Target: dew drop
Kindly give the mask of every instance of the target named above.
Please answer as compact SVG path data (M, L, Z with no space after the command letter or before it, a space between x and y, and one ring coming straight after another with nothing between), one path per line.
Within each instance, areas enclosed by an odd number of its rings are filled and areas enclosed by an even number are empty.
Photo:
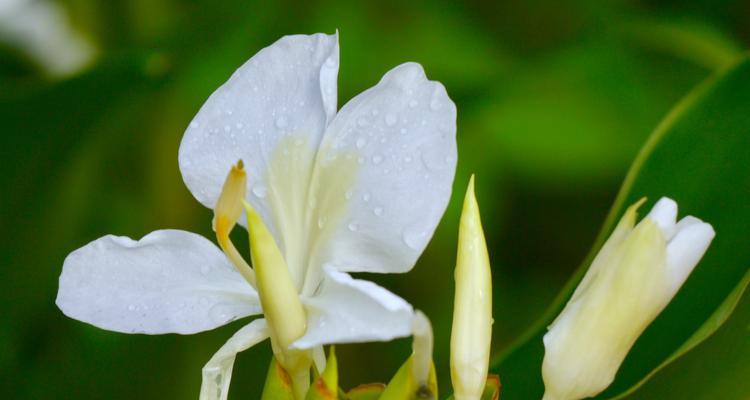
M224 324L228 322L233 319L231 311L231 306L224 304L218 304L214 306L209 310L209 316L215 323L220 324Z
M383 157L381 155L377 154L375 155L373 155L372 160L373 164L379 164L383 161Z
M424 230L411 228L406 228L402 234L402 238L405 244L410 248L414 250L418 250L424 245L427 238L427 234Z
M280 117L276 119L275 123L276 127L280 129L284 128L288 125L288 121L284 117Z
M347 200L351 199L352 195L353 197L353 191L351 190L349 190L345 192L345 197Z
M358 149L362 149L366 144L366 140L363 138L358 138L355 144Z
M400 131L401 134L405 134L407 133L407 129L405 128L401 128Z
M267 195L267 187L264 185L259 183L255 185L254 185L252 189L252 192L256 197L261 198L265 198Z
M192 121L189 126L191 128L195 129L199 127L199 123L194 121Z
M408 105L410 108L414 108L417 107L418 103L417 101L412 99L412 100L409 101Z
M364 200L362 201L369 202L371 198L371 197L370 193L366 192L365 194L364 192L362 199Z
M242 124L244 123L239 122L237 123L236 124L236 128L238 129L242 129L244 125Z
M434 111L439 111L441 107L442 109L442 103L440 97L436 92L433 96L430 102L430 109Z
M386 125L390 127L395 126L397 122L397 118L394 114L388 113L385 117L385 121Z
M372 108L371 113L373 116L377 116L379 114L379 110L377 109L373 109Z
M229 132L231 131L231 127L229 125L225 125L227 126L224 126L224 130L225 132Z
M373 213L377 216L382 216L384 212L384 209L381 207L377 207L373 209Z
M348 225L348 229L353 232L356 232L359 228L357 224L355 223L349 223Z
M357 125L361 127L365 127L365 126L369 125L369 121L365 118L363 117L359 117L357 121Z
M317 223L318 227L322 229L325 225L327 221L327 218L323 216L322 216L318 218Z
M129 307L127 307L129 311L134 311L138 308L135 305L131 304L129 305L127 306Z

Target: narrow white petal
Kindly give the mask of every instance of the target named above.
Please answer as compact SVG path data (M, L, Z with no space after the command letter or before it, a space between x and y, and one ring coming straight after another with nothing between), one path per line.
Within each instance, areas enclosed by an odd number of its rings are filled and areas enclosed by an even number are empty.
M200 394L200 400L227 400L229 387L232 376L232 372L236 354L243 351L264 340L269 337L266 321L263 319L257 319L244 327L234 334L214 355L202 369L202 382Z
M98 239L71 253L64 261L56 304L66 315L104 329L121 332L154 334L171 333L189 334L212 329L235 319L260 312L257 294L234 269L219 249L208 240L197 234L176 230L159 230L151 233L138 241L110 235Z
M686 217L678 223L679 229L667 246L667 263L666 267L667 281L671 296L675 294L704 255L715 235L715 231L711 225L693 217Z
M312 220L328 221L323 233L331 239L318 241L322 245L314 250L313 265L329 262L341 271L404 272L411 268L431 237L447 205L451 192L457 158L456 145L456 108L441 83L427 80L421 65L407 62L388 72L377 85L357 96L344 106L329 127L318 155L311 193L318 201Z
M661 230L666 240L669 240L674 234L676 220L678 209L676 202L670 198L662 197L652 208L647 217L655 221Z
M380 341L386 341L391 339L410 335L413 310L409 304L399 297L372 282L354 279L350 275L326 267L324 279L316 294L309 298L304 299L308 317L307 333L293 344L293 348L311 348L323 344Z
M248 175L247 199L262 216L273 233L278 231L272 219L269 190L278 182L268 182L267 165L280 152L278 147L292 141L308 148L308 152L314 154L329 120L333 117L336 107L336 79L338 68L338 39L336 35L315 34L308 36L302 35L286 36L259 52L236 71L228 81L214 92L202 107L186 131L179 148L179 162L184 181L195 198L209 208L213 208L221 190L222 184L230 167L240 159L244 161ZM304 186L297 189L304 194L313 157L296 160L297 165L291 173L305 172ZM238 223L245 225L244 217Z

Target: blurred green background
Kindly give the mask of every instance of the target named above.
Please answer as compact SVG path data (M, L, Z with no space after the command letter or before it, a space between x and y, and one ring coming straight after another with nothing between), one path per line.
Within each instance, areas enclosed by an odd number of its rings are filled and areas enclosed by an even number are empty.
M177 165L177 150L182 133L204 100L245 60L284 34L340 31L341 63L339 78L340 104L372 85L390 68L405 61L420 61L430 78L441 81L458 107L459 165L452 202L431 244L413 271L398 276L368 276L420 307L432 319L436 338L435 358L442 391L449 392L448 351L458 211L469 174L476 173L479 199L493 263L495 318L493 350L500 354L534 323L590 249L632 160L656 124L689 89L742 53L750 41L750 1L528 1L408 2L400 1L330 2L325 1L291 2L136 0L126 2L97 0L9 0L0 5L0 115L3 144L0 153L0 220L2 228L0 296L0 394L2 398L123 399L166 399L197 398L202 366L245 320L198 336L143 336L106 332L64 317L54 304L62 261L69 252L108 232L138 238L157 228L180 228L211 236L209 211L198 204L183 185ZM342 388L373 381L386 381L411 351L409 339L389 343L339 346ZM239 355L229 398L257 399L271 353L267 342ZM240 233L234 242L246 242Z

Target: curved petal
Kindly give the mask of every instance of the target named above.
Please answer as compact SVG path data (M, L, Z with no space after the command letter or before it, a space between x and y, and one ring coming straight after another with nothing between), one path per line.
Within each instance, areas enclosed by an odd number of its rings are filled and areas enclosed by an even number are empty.
M303 187L294 189L300 192L306 192L312 160L326 126L336 112L336 81L338 69L338 35L315 34L286 36L259 52L237 70L230 79L213 93L199 111L184 134L179 151L179 163L184 181L195 198L209 208L213 208L219 196L224 179L233 164L242 159L247 167L248 177L247 199L263 217L272 232L277 232L272 215L270 185L267 172L268 164L280 153L279 148L294 143L306 149L298 159L287 158L279 168L292 174L304 174ZM245 227L244 218L240 218L239 223Z
M109 235L98 239L71 253L64 261L56 304L69 317L83 321L104 329L121 332L154 334L171 333L190 334L215 328L238 318L261 312L256 292L229 263L222 252L208 240L197 234L176 230L158 230L136 241L129 238Z
M235 333L214 355L202 369L202 382L199 400L227 400L232 374L233 366L237 353L241 352L264 340L269 337L269 333L266 321L263 319L258 319L253 321Z
M291 347L304 349L326 344L378 341L387 341L392 339L411 335L411 325L413 317L413 310L410 304L387 290L369 281L353 279L350 275L329 267L324 270L325 277L316 294L311 297L302 299L308 315L308 326L306 334L295 342Z
M312 265L331 264L341 271L404 272L411 268L431 237L449 201L457 158L456 145L456 109L441 83L427 80L421 65L407 62L388 72L377 85L357 96L345 105L330 125L322 143L311 188L312 198L320 199L315 210L317 217L312 220L328 221L320 233L332 239L318 242L332 244L318 248Z

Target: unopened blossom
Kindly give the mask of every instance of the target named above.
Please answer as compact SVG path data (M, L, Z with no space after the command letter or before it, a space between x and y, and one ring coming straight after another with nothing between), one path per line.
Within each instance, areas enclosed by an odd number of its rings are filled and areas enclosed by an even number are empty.
M407 302L371 282L352 278L350 272L395 273L410 270L433 233L449 199L456 163L455 106L440 83L428 81L420 64L406 63L391 70L373 87L353 98L337 112L338 35L286 36L253 56L210 96L187 129L179 149L179 164L186 186L198 201L215 211L214 226L221 249L200 235L180 230L158 230L137 241L109 234L71 253L64 262L57 303L66 315L112 331L153 334L172 333L190 334L216 328L234 320L263 312L256 288L256 273L233 245L228 235L236 223L246 227L247 219L236 200L247 202L274 240L305 313L305 333L281 351L313 349L313 357L323 344L383 340L410 335L413 310ZM257 319L238 331L204 367L201 399L226 398L235 354L274 334L265 319Z
M479 208L474 191L474 177L472 176L466 192L460 221L455 278L456 283L453 320L451 338L450 366L455 400L480 400L487 379L492 331L492 291L491 270L488 252L480 218Z
M715 235L711 225L689 215L677 222L677 204L669 198L661 198L648 215L636 225L636 211L644 199L628 209L596 257L570 300L544 336L545 353L542 370L545 386L544 400L572 400L595 396L609 386L625 357L639 336L672 299L704 254Z

